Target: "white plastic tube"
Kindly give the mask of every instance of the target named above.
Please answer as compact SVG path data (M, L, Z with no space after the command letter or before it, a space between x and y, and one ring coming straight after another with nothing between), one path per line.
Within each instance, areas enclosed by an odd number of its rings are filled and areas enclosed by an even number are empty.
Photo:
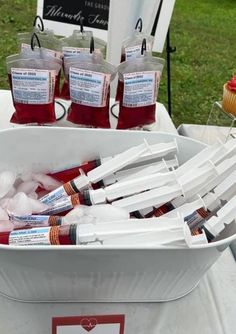
M175 155L175 158L170 160L164 160L153 163L148 164L135 167L129 169L125 169L118 171L104 179L103 180L104 185L106 186L116 183L114 182L125 181L152 174L159 173L169 172L170 169L174 169L178 167L179 166L177 157Z
M144 163L145 162L150 161L148 162L155 161L171 153L176 154L178 151L178 147L177 142L175 139L174 141L167 143L161 143L150 145L149 146L150 150L142 153L134 162L130 162L130 164L125 167L125 169L135 167ZM102 164L112 159L112 157L107 157L105 158L101 158Z
M235 196L217 212L217 216L214 216L209 219L204 225L204 226L212 235L216 237L220 232L222 232L225 227L225 225L232 223L236 218L236 196Z
M149 150L149 146L146 141L144 143L138 146L133 147L117 155L113 158L103 163L99 166L87 173L88 179L89 177L90 182L95 183L101 180L107 176L124 167L128 165L134 161L143 154Z
M216 187L213 189L215 195L222 200L230 200L236 192L236 171L232 172L227 178Z
M195 211L203 207L205 207L205 204L202 198L199 196L200 197L196 200L192 202L183 204L183 205L161 216L162 217L164 218L165 217L169 218L176 217L176 215L180 215L181 216L186 217L193 213Z
M78 225L77 230L77 244L91 242L98 240L102 240L110 238L116 238L120 236L150 232L165 231L172 230L176 230L183 229L184 223L182 218L179 217L175 219L167 219L169 218L161 219L143 219L142 221L137 219L133 220L129 220L111 223L97 224L84 224Z
M207 209L211 212L222 206L221 200L225 200L229 201L232 197L236 195L236 171L233 172L211 192L208 193L202 198L198 195L196 200L191 202L187 202L183 204L175 209L163 215L162 217L174 217L179 214L185 217L189 215L195 211L201 208Z
M201 185L201 187L198 187L198 189L192 193L192 196L198 194L201 196L203 196L213 189L219 184L225 180L236 168L236 155L226 159L217 166L216 167L216 171L218 175L211 180Z
M180 242L184 244L185 240L184 236L183 229L179 229L177 230L172 230L166 231L168 230L160 231L148 232L141 234L136 234L121 236L123 237L110 238L103 240L102 243L104 245L109 245L113 246L116 245L120 245L130 247L134 246L147 247L156 247L162 245L179 245Z
M127 211L132 212L153 206L157 207L177 197L182 195L182 190L179 184L175 183L167 186L166 186L151 190L135 195L119 200L112 202L112 205L125 208Z
M178 177L184 176L187 173L192 169L198 167L202 165L207 161L212 160L210 159L215 157L213 156L220 155L221 157L222 152L226 152L228 150L223 147L220 142L216 142L215 144L211 146L206 148L189 160L179 167L176 173Z
M166 173L157 173L133 179L133 178L127 181L122 181L109 186L105 188L104 189L106 198L110 201L120 197L127 196L133 194L138 193L145 190L149 190L154 188L158 188L166 184L177 180L174 172L168 172Z
M208 181L214 179L218 174L217 170L213 163L210 161L208 161L200 167L196 168L194 168L185 175L178 178L178 181L181 185L185 198L191 198L193 195L193 193L197 193L198 189L201 188L202 184L204 184ZM178 173L175 174L178 175Z
M204 230L202 230L202 233L197 235L192 235L190 230L186 222L184 229L185 240L188 246L189 247L191 248L192 246L197 245L208 244L208 241Z
M185 176L187 177L181 177L174 183L158 188L146 191L139 194L135 195L119 200L113 202L112 205L122 207L131 212L154 206L157 207L167 202L172 200L176 197L183 195L188 198L192 196L192 192L197 190L195 188L201 188L205 181L217 173L215 167L212 163L208 162L201 167L194 169Z
M146 175L147 171L151 174L158 172L167 172L169 171L166 165L163 161L159 162L158 162L151 164L135 167L128 169L121 170L103 179L103 182L105 186L107 186L119 181L126 180L133 178L137 177L135 176L137 175L141 176Z
M178 153L178 147L177 142L175 139L174 141L167 143L157 143L159 144L150 145L150 151L148 152L146 152L140 156L137 162L138 163L140 163L146 161L155 160L158 158L162 158L171 153L175 154Z

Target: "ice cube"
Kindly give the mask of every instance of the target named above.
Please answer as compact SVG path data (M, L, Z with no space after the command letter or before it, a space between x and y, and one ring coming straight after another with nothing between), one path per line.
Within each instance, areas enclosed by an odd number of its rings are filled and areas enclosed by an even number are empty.
M87 206L83 205L78 205L72 210L64 217L66 224L72 224L91 223L95 223L96 219L96 218L91 215L86 215L85 212Z
M5 199L5 197L10 198L14 196L16 192L16 191L15 187L12 186L10 190L8 192L4 197Z
M81 205L77 206L71 211L66 215L66 220L71 223L76 223L76 221L81 222L90 222L98 220L102 222L104 222L128 219L130 218L129 213L124 209L115 207L109 204L99 204L101 205L85 206Z
M38 194L36 192L32 192L28 194L28 197L36 200L38 199Z
M31 198L22 192L18 192L13 198L9 199L7 210L10 214L19 215L30 215L33 213L39 213L49 208L48 207L48 206L42 203L37 200Z
M3 198L11 189L12 188L15 181L16 177L15 173L14 173L10 171L4 171L0 173L0 198Z
M48 209L49 207L48 205L44 204L37 200L32 198L28 198L31 205L32 213L40 213Z
M5 198L0 199L0 205L3 209L7 210L9 200L11 199L7 197L3 197Z
M0 220L0 232L12 231L14 228L14 227L13 223L8 220L4 221L3 219L1 222Z
M77 206L66 215L66 217L72 217L72 216L80 218L84 216L85 208L88 206L83 205L79 205Z
M129 219L130 217L129 213L124 209L122 208L114 207L113 205L109 204L98 204L100 205L86 206L86 207L84 211L86 215L91 215L95 217L104 222Z
M31 215L32 213L32 206L30 201L26 194L22 193L24 192L18 192L13 198L9 199L7 209L10 214L19 215Z
M9 217L6 211L1 207L0 208L0 221L5 221L9 220Z
M26 181L19 184L17 188L17 192L24 192L25 194L29 194L33 192L35 192L39 185L39 183L35 181L33 181L29 180L31 181Z
M39 182L45 190L51 191L61 186L61 183L58 181L47 175L40 173L33 173L32 176L33 180Z
M28 181L32 181L33 179L32 173L31 172L27 172L25 173L20 175L20 179L24 182Z

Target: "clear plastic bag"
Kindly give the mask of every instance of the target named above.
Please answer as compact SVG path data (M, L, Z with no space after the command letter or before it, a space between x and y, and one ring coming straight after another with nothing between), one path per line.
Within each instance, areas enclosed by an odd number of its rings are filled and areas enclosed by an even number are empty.
M28 58L24 59L16 56L8 57L7 62L7 67L9 82L10 84L15 111L10 120L12 123L25 124L39 124L52 123L56 121L54 102L55 94L55 87L61 66L60 64L49 60L49 58L45 59L36 58Z
M142 46L143 39L147 40L146 41L146 50L151 52L153 47L154 39L154 37L144 32L142 32L142 20L140 17L136 24L133 34L123 41L122 45L121 56L121 62L129 60L136 57L136 56L140 55Z
M118 68L118 90L120 102L120 109L117 128L122 129L140 127L151 124L155 122L156 105L156 101L163 67L165 62L163 58L152 57L150 53L145 52L139 57L137 57L125 62L121 63Z
M109 115L110 82L113 80L116 74L116 68L111 64L107 62L102 58L101 54L97 54L93 52L92 54L81 54L74 58L68 59L65 62L65 74L69 84L70 92L70 97L72 102L67 119L75 124L92 127L110 128Z
M91 38L93 35L91 31L78 30L74 30L73 34L70 36L61 40L63 44L62 51L63 49L63 56L64 60L68 58L76 56L82 53L89 53L90 51L90 44ZM106 42L98 38L94 37L94 41L96 45L95 53L101 53L105 58L106 52ZM67 79L65 78L61 92L61 98L68 99L69 99L69 87Z

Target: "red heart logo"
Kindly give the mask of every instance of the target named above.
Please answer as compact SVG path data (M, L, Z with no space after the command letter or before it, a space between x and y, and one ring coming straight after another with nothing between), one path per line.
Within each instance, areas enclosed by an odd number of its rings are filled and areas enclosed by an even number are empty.
M83 318L80 323L80 324L85 330L89 332L90 331L94 328L95 328L97 324L97 320L94 318Z

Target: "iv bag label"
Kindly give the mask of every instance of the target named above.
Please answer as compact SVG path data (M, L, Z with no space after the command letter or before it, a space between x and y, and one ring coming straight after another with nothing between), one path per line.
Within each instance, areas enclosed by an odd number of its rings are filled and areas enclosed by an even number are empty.
M159 86L160 78L160 73L156 71L148 71L146 72L137 72L124 74L124 89L123 102L123 106L128 107L140 107L155 104L157 92L157 87Z
M128 47L125 48L125 59L126 61L134 58L141 54L141 50L142 46L141 44L139 45ZM148 43L146 45L146 51L151 51L151 45L152 44Z
M12 89L15 102L19 103L28 104L47 104L52 102L54 94L55 82L55 72L53 71L32 69L24 69L12 68L11 71Z
M106 106L109 87L111 78L111 74L105 74L71 67L69 74L70 90L70 94L72 102L79 104L95 107L102 107Z
M86 48L70 47L63 47L62 49L64 57L66 58L78 55L78 54L85 53L89 54L90 52L90 48ZM102 54L101 53L100 49L95 49L94 52L98 54Z
M21 230L16 230L11 232L9 236L9 245L21 246L34 245L51 245L50 238L50 233L51 227L45 228L36 228Z

